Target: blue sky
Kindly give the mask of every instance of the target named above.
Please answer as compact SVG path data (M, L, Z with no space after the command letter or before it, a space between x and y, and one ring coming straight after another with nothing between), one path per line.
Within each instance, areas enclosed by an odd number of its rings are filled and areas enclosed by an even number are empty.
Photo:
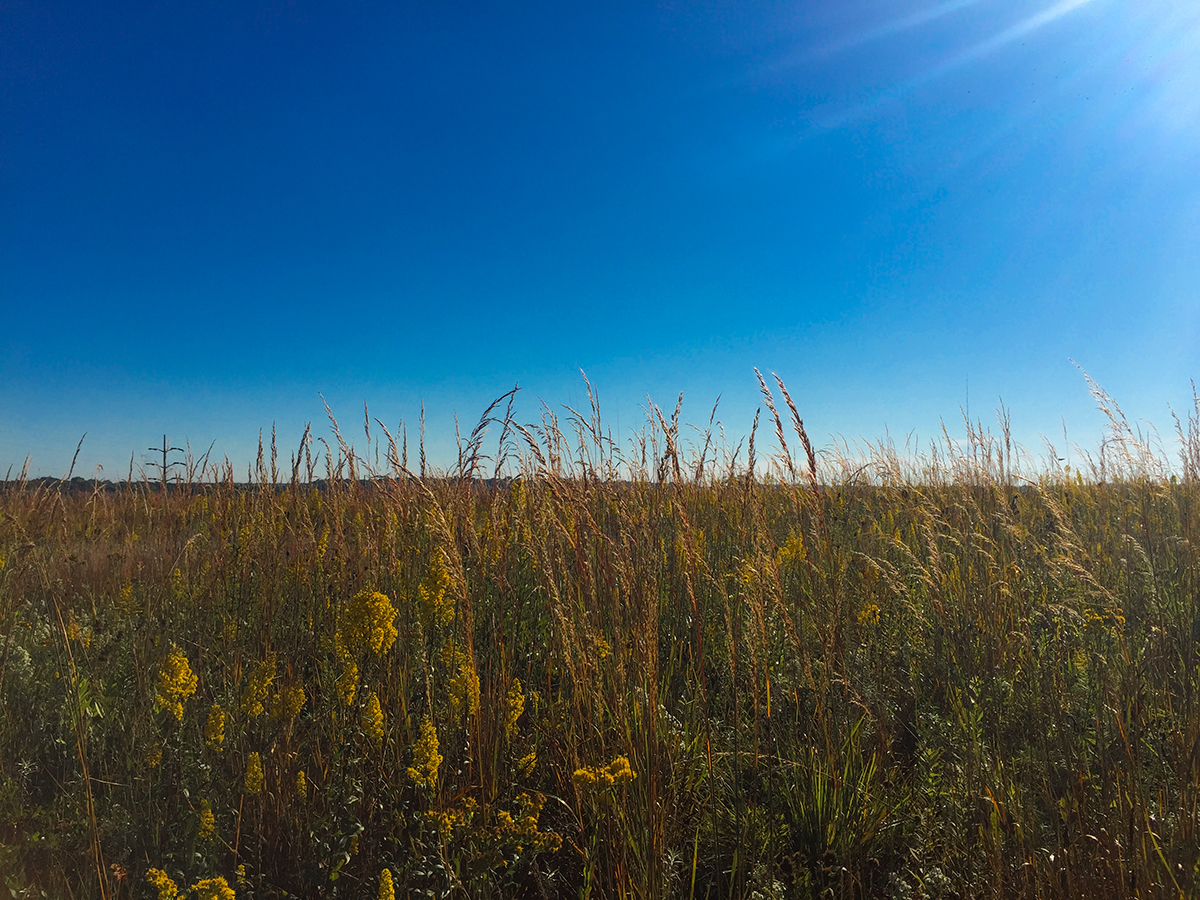
M583 404L582 368L598 387L611 425L623 435L639 422L647 396L667 407L684 391L686 419L704 421L715 397L728 433L745 433L759 401L752 366L782 375L817 441L937 433L940 417L961 434L960 405L987 422L1003 396L1019 439L1037 453L1041 435L1093 445L1103 425L1072 358L1111 392L1132 418L1150 420L1170 438L1170 406L1183 413L1200 363L1200 6L1163 0L950 0L941 3L852 0L839 3L490 4L4 3L0 13L0 467L31 456L33 471L62 475L83 432L79 470L120 478L165 433L245 464L262 427L293 447L307 421L323 428L320 391L346 423L361 423L363 401L386 423L415 422L425 401L432 459L450 462L455 414L470 423L491 399L519 382L523 419L536 416L537 402Z

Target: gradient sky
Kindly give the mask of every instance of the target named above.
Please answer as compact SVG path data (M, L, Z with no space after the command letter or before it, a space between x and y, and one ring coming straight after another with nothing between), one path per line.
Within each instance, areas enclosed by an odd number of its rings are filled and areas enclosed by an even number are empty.
M686 420L704 421L717 394L727 432L745 433L759 401L752 366L782 375L817 441L936 434L940 416L961 435L960 406L989 423L1002 396L1019 439L1038 454L1042 436L1094 446L1103 424L1073 359L1120 401L1131 418L1157 424L1170 448L1172 408L1184 414L1200 364L1200 5L1169 0L1002 0L580 4L35 3L8 0L0 8L0 468L31 456L33 473L64 474L81 433L88 432L76 474L121 478L163 434L245 465L262 427L292 448L307 421L324 430L320 393L360 437L363 401L386 423L415 422L424 399L432 459L451 462L455 412L468 428L491 398L520 383L522 418L534 418L539 397L552 406L586 403L580 369L598 386L610 424L623 435L640 421L647 396L669 408L683 390Z

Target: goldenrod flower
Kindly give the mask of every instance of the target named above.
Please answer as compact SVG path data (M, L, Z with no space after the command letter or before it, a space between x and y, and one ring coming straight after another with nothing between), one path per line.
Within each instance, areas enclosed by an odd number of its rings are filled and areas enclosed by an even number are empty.
M479 677L469 656L452 644L447 644L442 651L443 663L450 674L448 689L448 697L453 717L457 720L464 710L469 715L474 715L479 708L480 690Z
M260 754L256 752L251 752L247 760L244 782L246 792L250 794L259 794L263 788L264 776Z
M518 722L525 709L525 698L520 680L514 678L506 697L505 724L505 736L511 742L516 735Z
M517 762L517 771L523 777L528 777L533 771L536 765L537 759L536 750L534 750Z
M860 625L866 625L875 626L879 624L880 618L880 611L878 606L872 603L863 608L858 615L858 621Z
M439 752L439 743L436 729L427 713L421 723L421 735L413 750L413 766L407 769L409 777L419 786L432 789L435 785L443 758Z
M468 823L473 812L474 802L468 797L466 810L460 810L454 809L442 811L429 810L425 814L425 818L437 824L440 838L444 841L449 840L454 828Z
M119 596L118 603L122 612L126 615L132 615L138 611L138 605L135 600L133 593L133 588L131 583L127 583L121 589Z
M197 676L192 672L187 657L177 645L172 644L170 652L160 667L155 684L156 698L161 705L170 710L180 722L183 714L183 702L195 693L198 682Z
M69 622L67 628L67 632L68 638L82 644L85 648L90 646L92 635L91 628L85 628L81 629L76 620L73 612L69 612Z
M156 868L149 868L146 873L145 878L158 892L158 900L173 900L178 897L178 888L176 884L163 870Z
M784 545L779 548L777 555L777 562L780 568L786 570L793 570L806 560L807 552L802 533L793 531L789 536Z
M384 868L381 872L380 876L378 894L378 900L395 900L395 895L392 875L389 868Z
M204 879L192 885L191 890L199 895L199 900L235 900L236 895L234 889L230 887L224 877L218 876L212 878Z
M208 800L206 799L200 801L199 818L199 826L198 835L200 839L206 840L212 837L215 833L215 817Z
M562 836L552 832L542 832L538 830L539 817L545 802L545 796L539 793L522 793L517 799L522 811L516 821L510 813L503 811L497 813L498 830L502 834L532 847L539 852L544 851L555 852L562 847Z
M337 627L336 642L343 654L351 654L364 645L377 655L382 655L390 649L399 634L393 623L398 613L387 596L379 592L361 591L352 598L341 611Z
M307 779L304 771L300 770L297 774L295 782L295 788L297 796L303 800L307 800L308 790Z
M157 744L148 747L145 756L145 762L149 769L154 769L161 763L162 753L162 747Z
M207 746L216 752L221 752L224 738L225 724L226 715L218 703L212 703L204 730L204 735Z
M369 694L367 704L362 714L363 731L372 739L377 742L382 740L385 734L384 723L384 716L377 693L372 690Z
M273 707L273 717L285 723L291 722L299 713L307 699L306 694L302 686L294 684L284 687L276 697Z
M256 666L244 691L241 706L243 712L252 718L262 715L265 710L265 702L268 696L269 690L276 676L276 657L274 652L269 652L264 660Z
M628 758L624 756L617 756L609 765L607 770L614 783L626 783L630 782L636 778L636 774L632 769Z
M582 789L593 788L602 789L611 787L615 784L629 783L638 776L632 769L628 759L624 756L619 756L606 766L602 767L584 767L576 770L573 774L573 780L577 787Z
M451 584L450 576L446 570L444 554L440 549L433 554L427 574L418 587L422 625L426 628L435 623L444 627L450 624L454 615L453 605L446 596Z
M355 699L358 681L358 665L353 662L347 662L336 683L336 690L343 703L348 706L352 705Z

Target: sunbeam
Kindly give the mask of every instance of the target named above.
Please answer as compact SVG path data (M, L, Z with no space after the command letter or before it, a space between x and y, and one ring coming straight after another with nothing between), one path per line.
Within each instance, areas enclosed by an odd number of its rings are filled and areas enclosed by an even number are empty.
M1086 5L1093 0L1063 0L1053 6L1021 21L988 38L958 52L911 78L893 86L877 95L870 100L851 107L831 117L817 119L817 124L827 128L837 128L867 116L884 105L918 88L947 75L967 64L987 56L1022 37L1026 36L1069 13Z
M931 22L968 7L976 5L981 0L949 0L949 1L838 39L819 46L805 49L776 64L771 68L780 69L831 56L837 53L873 42Z
M907 82L905 87L911 89L943 76L965 64L990 54L1019 38L1024 37L1055 20L1093 1L1091 0L1061 0L1063 1L1008 28L1001 32L954 55Z

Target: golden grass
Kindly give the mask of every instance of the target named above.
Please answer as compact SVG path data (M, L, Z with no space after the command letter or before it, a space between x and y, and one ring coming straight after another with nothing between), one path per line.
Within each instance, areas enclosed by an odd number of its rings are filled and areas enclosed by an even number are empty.
M817 457L784 384L759 379L778 451L763 461L757 417L742 454L709 425L688 441L679 416L655 408L627 453L605 431L594 394L590 410L525 426L513 420L507 394L461 445L456 470L436 477L408 472L406 438L387 435L383 467L353 452L338 429L319 484L308 432L281 483L274 441L260 451L252 485L235 485L232 470L192 469L167 490L148 482L84 491L18 481L0 488L0 876L13 896L152 897L168 883L217 897L331 896L812 897L1191 897L1200 886L1200 566L1197 419L1181 422L1182 478L1097 387L1113 431L1082 473L1055 468L1030 476L1007 438L969 423L968 438L909 456L886 444ZM483 452L489 424L501 433L495 454Z

